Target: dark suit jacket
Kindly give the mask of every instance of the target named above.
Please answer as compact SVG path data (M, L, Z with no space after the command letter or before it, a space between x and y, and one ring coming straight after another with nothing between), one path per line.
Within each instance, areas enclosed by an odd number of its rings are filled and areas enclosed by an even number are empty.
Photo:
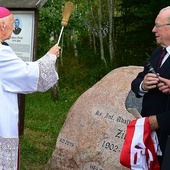
M143 98L142 109L141 113L143 117L146 117L152 115L156 115L157 117L158 123L160 127L160 128L157 132L162 152L164 153L165 148L166 146L167 136L170 135L170 96L169 94L165 94L158 90L158 88L154 88L156 89L149 90L148 93L145 94ZM146 69L144 69L143 72L139 73L135 79L132 82L131 87L132 85L132 90L136 95L138 97L142 97L138 94L139 88L139 86L145 75L148 73ZM160 76L165 78L170 79L170 57L168 57L168 58L159 70L158 72L160 75ZM158 49L154 50L149 61L155 70L156 70L162 50L162 48L156 48Z
M19 28L15 28L13 32L15 32L13 33L17 35L21 32L21 28L17 27Z

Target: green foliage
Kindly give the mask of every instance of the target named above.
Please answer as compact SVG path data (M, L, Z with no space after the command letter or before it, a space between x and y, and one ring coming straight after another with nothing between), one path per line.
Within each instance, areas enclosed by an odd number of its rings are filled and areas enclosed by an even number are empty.
M156 46L154 42L155 40L154 36L151 32L154 25L154 21L157 14L160 9L164 7L169 5L167 1L163 0L153 1L155 0L117 0L113 2L114 4L114 24L113 26L115 31L114 34L115 39L113 40L115 49L114 61L113 62L116 66L133 64L137 65L141 65L146 58L146 53L150 55L152 51ZM62 46L65 47L66 52L73 50L73 43L76 43L78 47L78 53L86 45L90 46L90 36L92 29L97 30L98 28L98 1L86 0L88 1L73 0L74 6L74 10L69 20L69 24L64 30L64 40ZM42 56L51 46L57 42L61 27L62 12L66 1L48 0L44 7L40 10L38 28L38 56ZM102 22L103 28L108 19L107 6L107 1L102 1L102 9L103 13ZM110 63L109 57L108 40L108 36L104 40L105 54L106 60ZM97 53L93 54L98 58L95 59L100 61L100 49L99 38L95 36L96 43ZM74 41L72 38L72 32L73 28L76 34L76 38ZM55 39L51 42L49 41L50 37ZM89 57L87 54L87 58L83 61L85 62ZM92 47L90 50L95 51Z
M154 34L151 32L154 25L154 20L160 9L160 6L163 6L163 1L158 3L160 4L156 6L157 2L156 1L138 0L137 1L133 0L122 0L122 3L120 3L119 9L123 15L119 15L116 19L116 25L115 25L117 36L117 45L116 43L117 50L116 54L119 58L120 60L119 65L143 65L143 63L148 57L146 54L150 55L154 48L158 46L154 43L155 39Z
M64 6L66 1L48 0L47 2L42 8L39 13L38 30L38 55L41 56L48 51L51 46L57 43L58 39L61 29L62 25L61 27L62 14ZM53 39L54 37L54 41L50 41L51 36ZM65 32L67 31L66 29ZM68 30L68 27L67 28Z

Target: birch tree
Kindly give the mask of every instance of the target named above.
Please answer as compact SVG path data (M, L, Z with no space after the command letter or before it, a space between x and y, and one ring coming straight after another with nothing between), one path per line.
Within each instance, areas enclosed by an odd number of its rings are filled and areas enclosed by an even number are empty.
M114 11L113 0L109 0L107 1L108 3L108 9L109 23L109 49L110 59L110 63L112 64L114 56L115 51L114 48L114 43L113 45L114 37L111 35L114 35L114 26L113 28L114 21L113 17Z
M107 64L104 54L103 40L102 33L102 1L101 0L97 1L99 2L98 12L98 16L99 28L99 35L100 47L101 55L101 59L107 67Z

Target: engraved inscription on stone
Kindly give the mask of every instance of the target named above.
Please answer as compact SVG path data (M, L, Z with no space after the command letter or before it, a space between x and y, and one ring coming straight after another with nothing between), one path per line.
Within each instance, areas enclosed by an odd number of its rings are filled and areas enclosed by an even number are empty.
M87 163L83 169L84 170L105 170L105 169L101 167L101 166L94 162L90 162L88 163Z
M74 147L75 146L74 142L73 142L68 139L60 138L59 140L62 144L67 146L70 147Z

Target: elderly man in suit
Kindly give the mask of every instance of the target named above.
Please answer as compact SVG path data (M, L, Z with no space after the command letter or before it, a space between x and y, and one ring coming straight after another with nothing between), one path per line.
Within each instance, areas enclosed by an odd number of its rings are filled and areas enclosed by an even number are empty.
M162 152L162 156L159 157L160 164L162 164L164 154L167 141L168 135L170 135L170 99L168 82L170 86L169 80L170 78L170 56L169 58L170 50L170 6L165 8L160 11L155 20L155 24L152 31L155 35L157 43L161 46L153 51L151 57L149 61L151 65L157 74L151 73L145 68L142 72L140 72L137 76L132 82L131 87L132 85L132 90L136 95L138 97L143 97L142 109L141 114L144 117L149 117L149 122L152 129L157 132L159 142ZM162 59L162 53L164 54Z
M15 29L13 30L14 34L18 35L21 31L22 29L20 27L20 20L19 19L15 19L15 23L14 21L15 25Z

